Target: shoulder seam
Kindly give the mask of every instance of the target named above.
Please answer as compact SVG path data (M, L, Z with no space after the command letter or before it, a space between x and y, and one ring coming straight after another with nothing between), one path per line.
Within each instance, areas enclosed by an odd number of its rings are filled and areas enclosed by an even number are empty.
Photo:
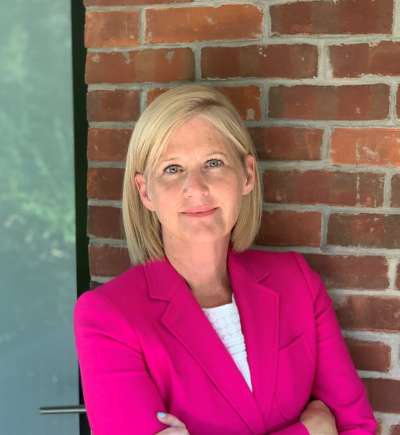
M123 321L132 332L140 348L142 355L144 355L143 351L143 347L136 329L134 325L129 322L124 314L106 294L98 292L96 292L92 295L98 297L112 307L112 310L114 310L116 314L120 316ZM84 294L87 292L91 292L94 290L87 290ZM108 283L103 283L106 284Z

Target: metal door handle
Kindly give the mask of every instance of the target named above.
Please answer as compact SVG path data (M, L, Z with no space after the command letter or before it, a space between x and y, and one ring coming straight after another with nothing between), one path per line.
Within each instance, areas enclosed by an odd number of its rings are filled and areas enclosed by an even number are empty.
M39 413L42 414L77 414L86 413L86 410L84 405L68 405L64 406L52 406L40 407L39 409Z

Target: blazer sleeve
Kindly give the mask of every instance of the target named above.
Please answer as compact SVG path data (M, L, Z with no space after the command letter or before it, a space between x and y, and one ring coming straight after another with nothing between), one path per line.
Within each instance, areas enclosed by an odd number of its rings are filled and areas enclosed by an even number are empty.
M86 407L87 415L93 435L153 435L158 432L169 427L158 420L156 416L157 411L166 411L160 394L147 369L135 332L122 315L106 296L91 290L82 294L75 303L74 312L74 330L76 347L80 368L84 400Z
M365 435L376 434L378 426L368 399L366 389L355 368L340 329L332 301L319 274L310 267L302 254L295 252L295 256L304 275L313 298L315 322L317 338L316 348L317 352L316 372L312 388L312 398L321 400L328 406L335 417L338 433L344 435Z

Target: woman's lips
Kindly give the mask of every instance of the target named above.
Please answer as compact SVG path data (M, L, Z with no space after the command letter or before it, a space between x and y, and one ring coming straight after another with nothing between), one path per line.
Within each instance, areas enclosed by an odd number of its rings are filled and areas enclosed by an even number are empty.
M214 213L217 209L218 208L214 208L209 210L201 212L184 212L182 213L188 216L197 217L201 217L210 215Z

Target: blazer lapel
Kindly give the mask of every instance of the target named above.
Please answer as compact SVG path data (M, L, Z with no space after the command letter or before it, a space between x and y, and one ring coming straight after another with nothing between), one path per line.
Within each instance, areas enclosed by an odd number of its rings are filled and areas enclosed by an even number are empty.
M229 256L230 273L231 281L237 302L243 334L245 338L248 363L250 368L253 391L253 395L264 418L265 424L268 420L269 412L271 408L276 379L279 341L279 294L266 284L272 272L266 263L264 255L254 250L247 253L239 254L232 252Z
M183 277L176 271L166 257L162 260L147 263L144 268L149 286L150 297L169 301L160 320L171 333L177 338L203 369L218 390L253 433L263 433L271 405L277 368L279 296L276 292L261 283L270 273L266 264L257 264L258 256L246 261L246 253L237 253L230 248L228 252L227 264L231 285L237 304L247 351L247 357L250 370L253 392L249 388L243 376L229 352L208 320Z

